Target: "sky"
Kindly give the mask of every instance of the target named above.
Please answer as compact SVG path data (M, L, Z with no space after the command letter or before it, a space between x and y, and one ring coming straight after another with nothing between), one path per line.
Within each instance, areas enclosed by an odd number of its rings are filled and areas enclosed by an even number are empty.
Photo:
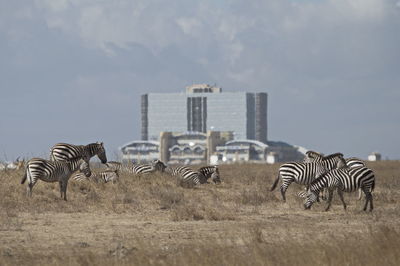
M400 0L206 0L198 1L176 0L25 0L0 0L0 161L13 160L19 157L48 156L50 147L57 142L80 144L103 141L110 159L116 156L118 147L130 141L140 139L140 95L149 92L177 92L194 83L215 84L227 91L268 92L268 140L283 141L327 154L341 151L346 157L355 156L365 159L372 152L380 152L384 159L400 159Z

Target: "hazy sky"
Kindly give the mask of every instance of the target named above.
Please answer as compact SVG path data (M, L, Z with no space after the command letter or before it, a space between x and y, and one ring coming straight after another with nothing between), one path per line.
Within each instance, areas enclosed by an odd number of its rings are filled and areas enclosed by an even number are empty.
M57 142L84 144L97 141L103 141L111 158L121 144L140 138L140 95L147 92L178 92L193 83L217 84L226 91L265 91L269 95L268 118L268 139L287 142L325 153L342 152L347 156L357 156L364 159L373 151L381 152L384 158L400 159L400 0L254 0L250 1L220 0L197 1L177 0L108 0L0 0L0 160L12 160L19 156L47 156L50 147Z

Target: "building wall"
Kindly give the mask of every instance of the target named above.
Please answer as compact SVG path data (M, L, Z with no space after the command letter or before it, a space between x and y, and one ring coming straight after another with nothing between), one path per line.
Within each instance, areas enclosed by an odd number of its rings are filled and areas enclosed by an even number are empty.
M148 140L158 140L160 132L164 131L179 132L183 132L187 131L187 127L186 96L185 94L173 94L175 93L167 94L152 93L148 95Z
M159 135L161 131L175 132L196 131L204 133L208 131L232 131L235 139L249 139L258 140L266 143L267 139L267 93L226 92L222 93L220 89L213 92L205 92L193 93L198 88L193 86L188 89L187 93L151 93L142 96L142 140L159 140Z
M148 95L146 94L141 96L141 140L148 140Z
M267 143L267 93L256 93L255 96L255 134L254 139L260 141L264 143Z
M216 131L234 131L234 138L243 139L247 137L247 102L246 93L239 92L237 93L223 93L208 95L208 99L207 106L208 110L207 119L207 130Z

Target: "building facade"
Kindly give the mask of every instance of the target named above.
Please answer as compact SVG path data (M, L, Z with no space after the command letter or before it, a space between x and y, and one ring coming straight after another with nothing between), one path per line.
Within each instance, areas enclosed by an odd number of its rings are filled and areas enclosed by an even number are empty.
M276 142L270 141L266 144L262 142L254 140L233 140L233 132L207 131L207 133L185 131L187 132L160 132L160 142L152 141L132 141L120 147L123 161L129 163L144 163L159 159L165 163L174 165L178 165L214 164L244 162L249 162L272 163L288 161L299 161L303 159L305 153L299 147L293 146L283 142Z
M260 141L266 144L267 140L267 93L233 92L222 92L221 88L204 84L196 84L186 88L186 93L150 93L141 96L141 140L159 141L160 136L160 132L166 131L171 132L198 132L205 133L208 131L229 131L233 132L234 139L247 139Z

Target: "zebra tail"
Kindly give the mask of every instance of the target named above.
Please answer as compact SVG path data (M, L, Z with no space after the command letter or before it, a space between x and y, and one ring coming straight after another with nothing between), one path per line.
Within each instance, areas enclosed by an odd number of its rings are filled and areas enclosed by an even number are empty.
M280 175L279 173L273 184L270 190L271 191L272 191L276 188L279 181Z
M21 184L24 184L27 178L27 171L25 171L24 175L21 181Z

